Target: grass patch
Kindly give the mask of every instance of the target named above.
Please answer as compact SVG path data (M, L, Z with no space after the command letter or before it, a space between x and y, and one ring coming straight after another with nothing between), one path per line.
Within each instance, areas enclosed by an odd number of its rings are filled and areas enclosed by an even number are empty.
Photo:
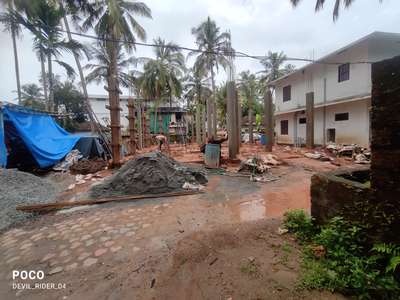
M400 299L400 285L397 279L400 263L400 247L392 244L384 244L370 245L365 232L362 228L347 221L340 217L335 217L327 224L321 227L315 226L312 219L302 211L297 210L285 214L284 226L305 246L303 251L301 287L311 289L327 289L331 291L337 291L347 295L355 296L361 299Z

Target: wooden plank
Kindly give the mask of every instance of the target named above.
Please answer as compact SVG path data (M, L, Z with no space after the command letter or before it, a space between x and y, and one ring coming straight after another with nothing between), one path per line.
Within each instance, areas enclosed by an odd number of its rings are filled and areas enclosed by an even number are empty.
M198 191L192 191L190 190L188 191L173 192L158 194L129 195L127 196L118 196L107 198L103 198L91 200L82 200L71 202L66 201L49 203L28 205L17 206L16 210L27 212L46 212L70 207L86 205L100 204L112 202L127 201L139 200L146 199L156 198L171 197L176 197L181 196L198 194L204 192Z

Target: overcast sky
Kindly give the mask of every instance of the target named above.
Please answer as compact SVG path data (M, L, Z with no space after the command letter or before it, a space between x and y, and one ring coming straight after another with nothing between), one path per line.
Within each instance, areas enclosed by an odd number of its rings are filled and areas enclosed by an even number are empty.
M236 50L255 55L265 55L269 50L276 51L284 51L288 57L318 58L335 50L374 31L400 32L400 0L385 0L380 5L378 0L356 0L349 10L342 10L339 19L336 23L332 23L332 12L334 0L327 0L324 10L314 14L314 8L315 0L303 0L295 10L291 5L289 0L143 0L152 10L153 20L138 19L147 31L149 43L158 36L187 47L195 47L194 39L191 33L191 28L199 24L209 16L216 21L221 30L231 30L233 46ZM0 100L13 101L16 97L16 89L14 63L11 38L6 32L0 32L0 65L1 71ZM22 84L38 82L40 66L36 56L32 50L32 37L26 31L18 42L19 63ZM260 71L263 67L255 60L239 58L235 60L237 72L248 69L254 72ZM89 85L89 94L105 94L103 86ZM148 48L138 47L135 56L152 56L152 50ZM65 55L64 60L75 67L73 56ZM226 74L222 70L218 76L219 81L226 79ZM55 66L55 72L65 77L64 71ZM89 39L80 39L85 43L91 43Z

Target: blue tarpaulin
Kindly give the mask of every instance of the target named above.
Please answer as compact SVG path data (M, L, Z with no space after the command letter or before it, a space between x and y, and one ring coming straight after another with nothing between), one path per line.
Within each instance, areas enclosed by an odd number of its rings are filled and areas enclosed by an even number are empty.
M1 127L5 122L9 122L15 129L14 135L17 134L40 168L44 168L52 166L65 157L74 147L80 138L79 136L73 135L70 134L57 124L51 116L44 114L22 109L15 108L11 106L2 107L3 120ZM0 154L5 148L4 137L2 137L0 132ZM1 165L5 164L0 160ZM3 135L6 136L7 132Z

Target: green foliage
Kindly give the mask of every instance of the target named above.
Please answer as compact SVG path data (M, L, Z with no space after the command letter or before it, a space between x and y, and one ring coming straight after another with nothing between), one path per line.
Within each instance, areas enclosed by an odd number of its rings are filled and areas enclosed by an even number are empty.
M294 210L287 212L284 216L284 226L288 231L293 233L300 242L309 241L313 236L315 232L315 228L312 221L311 217L306 214L303 210Z
M382 257L383 256L388 261L387 263L386 272L389 273L394 273L396 270L399 265L400 267L400 246L398 245L382 243L380 244L375 244L371 251L377 253Z
M327 224L320 227L313 225L312 219L302 211L296 210L286 213L284 223L286 228L291 232L302 242L308 242L304 249L302 267L304 271L301 280L301 287L312 289L326 289L356 296L360 299L398 299L400 295L400 285L396 278L397 268L400 264L400 246L391 244L377 244L373 246L368 242L366 229L341 217L332 218ZM315 251L316 247L324 250L324 255L316 255Z

